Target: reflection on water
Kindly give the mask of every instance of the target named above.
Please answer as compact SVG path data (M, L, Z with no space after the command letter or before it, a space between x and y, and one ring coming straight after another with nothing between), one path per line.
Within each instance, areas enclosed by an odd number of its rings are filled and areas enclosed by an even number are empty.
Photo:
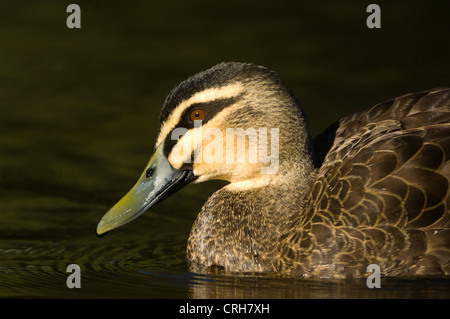
M263 64L278 72L298 95L309 116L313 133L317 133L335 120L351 112L399 94L448 84L448 44L443 40L443 30L448 30L447 2L394 4L382 2L382 29L369 31L365 26L365 7L351 6L332 1L323 1L320 6L295 2L279 4L272 1L231 2L206 6L204 2L194 1L173 3L141 1L126 2L78 1L82 11L82 29L70 30L65 27L66 6L63 2L47 1L31 2L19 7L15 1L2 1L0 5L0 113L0 297L129 298L449 298L450 282L446 279L382 279L382 289L367 289L364 280L344 281L327 281L264 275L197 274L189 271L184 258L187 238L196 214L208 196L222 184L216 183L190 186L154 208L139 219L101 238L95 237L95 225L101 217L135 182L148 160L155 140L158 114L165 97L172 87L189 75L223 61L237 60ZM81 266L81 289L68 289L66 267L73 262Z
M24 242L20 244L24 249L1 249L0 254L9 258L6 262L3 257L0 269L0 297L42 297L65 298L223 298L231 299L242 298L280 298L284 299L303 298L450 298L450 279L435 278L409 279L400 279L382 278L382 286L379 290L367 288L365 279L343 280L329 280L292 278L275 275L261 275L197 274L186 271L183 260L175 253L164 258L173 259L170 264L164 264L161 256L156 256L157 250L152 250L137 243L132 243L116 247L99 247L94 243L77 244L63 243L57 245L48 243L39 245ZM67 289L66 284L67 275L66 270L69 260L74 260L81 266L81 289Z
M448 290L450 283L450 279L423 279L417 280L383 279L381 289L371 289L367 288L365 279L326 281L319 279L275 278L264 276L256 276L247 278L239 276L240 277L233 277L217 278L213 281L210 277L202 278L196 278L195 283L191 284L189 297L194 298L278 298L286 299L309 298L419 298L450 298L450 293Z

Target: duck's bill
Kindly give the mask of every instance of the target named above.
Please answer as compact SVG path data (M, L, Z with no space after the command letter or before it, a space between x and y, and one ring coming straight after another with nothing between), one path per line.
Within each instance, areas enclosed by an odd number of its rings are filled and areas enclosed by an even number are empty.
M100 235L119 227L137 218L152 206L196 179L195 176L191 170L181 170L173 168L163 153L163 142L158 148L154 154L135 186L114 206L104 215L97 226L97 234Z

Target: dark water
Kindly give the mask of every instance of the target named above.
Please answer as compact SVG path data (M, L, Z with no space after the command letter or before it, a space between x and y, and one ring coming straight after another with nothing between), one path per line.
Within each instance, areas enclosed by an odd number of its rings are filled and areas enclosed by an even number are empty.
M2 0L0 8L0 297L113 298L450 298L450 279L382 279L382 289L368 289L364 280L329 281L256 275L229 276L222 274L207 275L188 272L184 258L186 242L190 228L203 202L221 184L215 183L190 186L154 208L139 219L101 238L95 237L95 226L104 213L134 184L148 160L156 137L157 117L166 95L174 85L188 76L222 61L245 61L265 65L278 72L296 93L309 115L313 133L317 133L335 120L358 109L400 94L449 84L449 6L445 1L379 2L382 10L382 29L370 30L365 25L367 2L349 2L323 1L310 3L262 1L211 3L196 1L151 2L147 1L78 1L82 11L82 29L70 30L65 25L67 1L8 1ZM67 266L73 262L81 267L81 289L66 288Z

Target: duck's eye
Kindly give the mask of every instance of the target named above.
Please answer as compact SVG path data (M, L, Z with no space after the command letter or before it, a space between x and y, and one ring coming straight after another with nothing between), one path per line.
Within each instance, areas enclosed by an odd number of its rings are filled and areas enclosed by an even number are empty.
M193 121L198 120L203 120L205 118L206 114L206 112L205 111L200 109L195 109L197 110L193 110L190 115L190 119Z

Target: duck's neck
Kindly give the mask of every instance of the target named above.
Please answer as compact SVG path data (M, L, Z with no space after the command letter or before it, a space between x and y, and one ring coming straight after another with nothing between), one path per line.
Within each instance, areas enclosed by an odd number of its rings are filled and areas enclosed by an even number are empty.
M193 265L214 266L224 267L227 271L248 271L252 272L263 271L276 271L279 267L278 263L284 250L283 243L293 229L299 230L306 221L304 209L306 204L305 199L310 193L311 184L314 179L316 173L312 165L306 168L292 167L272 179L229 184L212 195L204 205L193 226L188 243L187 256Z

